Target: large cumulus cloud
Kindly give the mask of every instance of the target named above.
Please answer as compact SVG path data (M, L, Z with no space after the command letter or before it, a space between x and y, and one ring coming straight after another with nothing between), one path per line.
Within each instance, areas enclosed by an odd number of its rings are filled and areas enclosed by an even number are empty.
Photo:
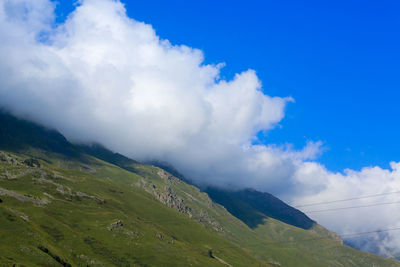
M302 150L296 151L289 147L279 147L272 145L254 145L257 132L271 130L283 119L286 104L293 100L289 97L270 97L262 92L261 83L254 70L249 70L236 74L232 80L220 79L220 70L225 64L205 65L202 51L182 45L175 45L158 37L151 25L136 21L126 16L123 4L113 0L83 0L62 25L55 25L54 3L48 0L0 0L0 106L19 116L27 118L58 130L74 142L98 142L113 150L140 160L156 159L169 162L185 175L199 183L212 184L234 188L251 187L277 194L293 204L351 197L361 194L380 193L400 188L398 165L393 162L391 171L378 168L367 168L358 172L347 170L344 174L332 173L313 160L321 151L321 142L309 142ZM351 214L338 218L337 213L315 213L309 214L331 229L341 232L352 232L397 226L398 219L388 205L373 210L375 216L370 220L370 210L356 210ZM383 254L400 247L398 238L390 233L379 239ZM380 198L394 198L395 194ZM358 218L369 218L361 222Z
M252 69L238 74L230 81L219 79L219 73L223 64L209 65L203 64L203 52L183 45L173 45L167 40L161 40L150 25L126 17L124 6L119 1L103 0L87 0L82 2L64 24L56 26L52 24L54 3L45 0L27 1L2 1L1 13L1 59L0 104L20 116L26 116L48 126L58 129L72 141L83 142L98 142L114 150L141 160L154 159L169 161L194 179L222 183L240 184L240 180L250 171L257 175L262 167L265 171L259 179L260 186L275 178L269 174L276 169L278 164L285 164L287 157L277 158L269 166L248 166L253 157L272 157L275 153L265 148L251 147L252 138L258 131L270 129L283 118L285 105L291 98L269 97L261 92L261 83Z

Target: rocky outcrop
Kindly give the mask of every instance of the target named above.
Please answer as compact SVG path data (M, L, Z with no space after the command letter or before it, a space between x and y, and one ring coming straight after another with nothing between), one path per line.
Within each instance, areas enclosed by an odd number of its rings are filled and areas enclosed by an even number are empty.
M158 188L155 184L147 182L146 180L142 179L135 185L143 189L154 196L158 200L169 207L174 209L181 213L188 215L190 217L192 217L192 211L190 207L186 205L185 200L181 197L176 194L171 187L167 186L163 188Z
M95 200L98 204L104 204L106 202L104 198L99 196L95 196L89 195L85 193L77 191L74 195L79 197L82 198L87 198Z
M27 222L29 222L29 217L25 214L21 212L11 208L9 208L9 212L10 211L15 214L19 216L22 219Z
M224 232L224 229L220 224L214 217L209 215L209 213L205 210L201 209L200 212L199 216L196 216L195 220L203 224L207 224L207 225L211 226L212 229L218 232Z
M35 172L35 170L31 169L26 169L22 168L14 169L0 168L0 179L6 179L8 180L17 179L26 175L31 174Z
M23 165L21 160L20 158L15 156L11 154L0 151L0 162L7 163L14 166L18 166Z
M37 159L31 158L24 159L15 155L9 154L11 153L6 153L2 151L0 151L0 162L7 163L13 166L25 166L35 168L40 168L41 166L40 162Z
M39 178L34 178L34 180L40 183L46 183L51 184L55 186L56 186L56 190L63 195L71 195L73 194L71 189L70 188L57 183L49 179L43 178L47 175L45 173L41 173L41 177Z
M181 180L180 180L164 170L160 168L159 167L157 173L159 177L167 183L170 184L176 184L181 182Z
M86 198L95 200L98 204L103 204L105 203L105 199L101 197L97 196L94 196L86 194L87 193L77 191L75 192L70 188L61 184L57 183L50 179L44 178L48 176L45 171L41 171L40 174L40 178L32 178L36 181L40 183L46 183L51 184L55 186L57 191L58 192L63 195L65 195L67 200Z
M29 174L35 173L41 166L40 162L37 160L32 158L24 159L13 154L7 153L0 151L0 163L6 163L0 166L0 179L5 179L10 180L19 178Z
M159 201L163 203L169 207L174 209L180 212L181 213L186 214L190 217L192 217L192 209L188 206L185 203L184 199L181 197L175 194L173 190L170 187L166 186L164 192L158 193L157 193L156 197L157 197Z
M1 196L5 196L12 197L20 201L25 202L31 202L35 205L38 206L42 206L46 205L51 202L46 198L44 198L40 199L32 196L26 195L22 195L13 191L2 188L0 188L0 194Z
M161 233L157 233L156 236L157 238L162 240L163 238L164 240L164 235Z
M40 168L41 166L40 162L38 160L31 158L24 160L23 163L24 165L35 168Z
M81 164L81 167L82 169L91 173L96 173L96 170L89 165L85 164Z
M110 224L107 228L109 231L112 231L120 228L124 226L124 222L123 224L122 220L118 220Z
M207 212L206 208L212 208L215 206L208 197L203 200L204 196L201 196L202 201L183 191L176 187L181 181L167 172L159 168L157 174L167 185L161 187L145 179L140 179L135 185L143 189L154 196L159 201L167 206L176 210L179 212L188 216L194 220L217 232L224 232L224 228L220 224L214 217ZM198 207L198 203L207 206L203 209ZM179 193L183 193L180 196Z

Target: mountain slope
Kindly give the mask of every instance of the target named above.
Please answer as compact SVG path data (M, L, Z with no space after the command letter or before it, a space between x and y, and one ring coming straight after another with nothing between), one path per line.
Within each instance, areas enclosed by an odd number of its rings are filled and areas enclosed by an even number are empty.
M341 240L336 234L329 231L314 222L311 228L307 230L287 224L268 216L234 197L236 194L240 195L247 192L263 197L272 195L247 190L231 192L218 189L218 194L222 192L232 200L236 209L246 214L258 213L262 219L256 227L249 227L244 221L230 213L230 209L213 202L213 196L206 194L195 187L186 183L164 171L145 167L149 173L142 172L143 177L147 178L147 182L140 186L153 194L155 198L169 206L183 212L190 210L192 219L197 220L203 224L211 231L215 232L251 252L257 257L270 263L274 263L283 266L400 266L398 262L383 259L371 254L359 251L344 245ZM182 199L185 204L186 208L182 209L159 197L166 194L175 199ZM312 221L301 212L294 217ZM289 215L298 210L290 207ZM278 201L281 205L285 204L272 196L274 198L273 202ZM200 214L206 215L205 219L198 216ZM246 204L238 207L236 203ZM214 194L217 189L213 188ZM210 188L205 191L210 192Z
M11 151L24 150L29 147L40 149L44 151L59 153L65 156L72 156L77 157L79 154L75 146L68 142L66 138L56 131L52 130L46 128L26 120L19 119L11 115L0 109L0 148Z
M347 247L338 242L337 236L315 223L307 230L284 223L267 215L263 202L257 204L240 195L231 195L240 203L261 217L256 225L249 227L245 219L214 202L208 194L156 166L142 164L98 146L78 146L71 144L58 133L5 114L0 114L0 122L8 121L0 127L0 193L0 265L9 266L15 264L30 266L183 266L334 266L400 266L398 262L385 259ZM261 197L267 195L257 192L249 192Z
M40 167L32 167L23 162L28 162L24 156L6 152L1 154L2 161L0 165L1 172L0 185L0 222L1 228L0 265L25 264L29 266L45 264L67 263L73 266L91 264L100 266L157 265L184 266L189 264L204 266L220 265L219 261L209 255L211 254L227 262L238 262L241 266L262 264L262 261L256 259L236 245L208 231L200 224L154 199L151 195L133 185L140 179L137 175L93 158L89 165L82 166L79 162L47 158L54 164L49 164L39 159Z
M310 229L317 223L300 211L288 205L272 195L267 193L263 193L250 189L235 191L222 190L217 188L210 187L205 190L214 201L226 207L232 214L240 219L253 229L257 227L258 225L263 224L263 219L269 217L306 230Z

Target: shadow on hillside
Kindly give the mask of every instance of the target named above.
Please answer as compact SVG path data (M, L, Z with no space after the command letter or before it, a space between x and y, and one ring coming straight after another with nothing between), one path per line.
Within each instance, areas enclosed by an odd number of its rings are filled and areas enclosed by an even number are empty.
M316 223L306 215L300 211L292 207L270 194L266 193L262 193L255 190L248 189L237 191L230 191L208 187L205 191L213 201L225 207L231 214L239 219L252 229L257 228L257 226L265 224L265 219L273 218L293 226L295 226L306 230L311 228Z
M34 148L49 152L58 153L71 158L79 158L80 154L73 145L68 142L66 138L56 131L41 126L23 119L19 119L8 113L0 108L0 149L3 149L15 152L26 151L30 148Z

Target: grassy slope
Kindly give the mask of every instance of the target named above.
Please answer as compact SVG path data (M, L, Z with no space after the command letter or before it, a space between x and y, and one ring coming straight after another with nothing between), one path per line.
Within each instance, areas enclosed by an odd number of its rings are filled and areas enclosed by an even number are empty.
M11 196L0 196L3 201L0 205L0 266L9 266L14 263L29 266L56 266L66 261L73 266L99 265L132 266L138 265L167 266L186 266L190 265L209 266L221 266L220 261L210 256L208 251L212 250L213 255L227 262L242 266L265 265L262 261L255 258L238 246L207 230L200 224L158 202L148 193L132 185L138 181L139 176L109 164L94 159L90 165L82 167L79 162L67 161L47 156L46 157L52 164L41 161L42 169L22 165L18 166L3 162L0 163L0 188L9 190L35 200L47 198L51 203L41 206L36 206L29 201L23 202ZM109 231L110 224L120 219L125 226ZM7 177L3 176L7 172Z
M36 206L30 202L22 202L14 197L0 196L3 201L0 205L0 265L9 265L16 262L28 266L40 265L55 266L66 261L74 266L99 265L132 266L136 265L165 266L179 266L196 265L203 266L224 265L215 258L209 256L210 249L213 255L234 266L260 266L276 263L287 266L398 266L397 262L387 260L343 246L329 238L329 232L317 226L308 231L288 225L273 219L265 219L265 223L252 230L241 221L227 212L225 208L212 202L207 195L197 188L171 176L163 177L157 167L135 163L131 166L135 173L97 159L88 157L85 162L63 158L57 154L47 154L33 150L20 156L7 152L22 163L27 153L40 158L41 168L33 168L23 164L15 165L0 161L0 188L10 190L37 200L46 198L51 201L48 205ZM169 208L156 199L156 193L164 192L168 188L184 200L185 205L191 208L191 219L186 215ZM107 229L114 221L122 220L124 226L111 231Z
M356 250L344 245L337 241L337 235L316 224L310 230L306 230L286 224L272 218L268 218L262 214L264 223L252 229L235 217L230 214L224 207L214 203L210 206L211 199L197 188L184 182L180 182L172 183L165 179L161 179L154 167L145 166L136 164L135 168L142 171L142 175L158 188L162 188L166 186L171 187L175 193L185 199L187 205L197 210L203 209L223 227L224 231L218 231L206 223L204 223L209 229L240 245L254 255L270 263L278 263L284 266L400 266L399 262L392 261L367 253ZM254 213L255 211L250 212L251 207L243 206L242 212Z
M335 235L317 225L309 230L304 230L267 217L263 214L257 217L257 227L250 228L220 205L213 203L209 197L197 188L165 173L160 173L160 169L153 166L141 164L98 147L91 149L72 145L60 134L24 120L19 120L0 111L0 148L9 151L20 151L19 155L8 152L18 158L17 162L2 161L0 156L0 222L0 266L9 266L15 262L28 266L55 266L69 263L75 266L97 265L102 266L168 265L175 266L200 265L204 266L223 265L218 259L235 266L259 266L275 262L285 266L400 266L398 262L388 260L344 246L333 240ZM241 213L256 214L258 211L236 199L231 199ZM29 156L39 159L43 168L35 168L19 163ZM107 228L120 219L124 225L111 231ZM41 207L32 203L40 203L45 197L51 202ZM97 158L85 156L81 153L96 154ZM4 196L5 192L20 194L13 196ZM36 148L27 152L29 145Z

